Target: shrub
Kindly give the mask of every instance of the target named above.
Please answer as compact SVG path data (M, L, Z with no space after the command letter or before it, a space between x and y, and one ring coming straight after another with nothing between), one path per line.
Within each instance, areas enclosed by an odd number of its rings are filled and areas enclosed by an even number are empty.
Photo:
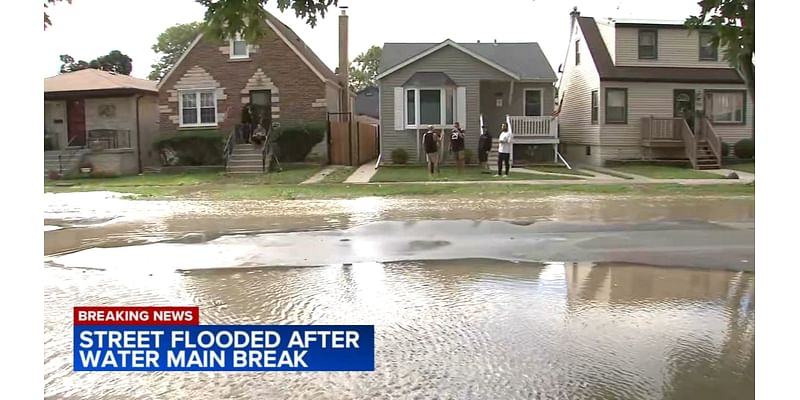
M395 148L391 153L391 159L393 163L398 164L406 164L408 161L408 154L406 150L402 148Z
M153 145L161 154L174 152L178 159L175 165L186 166L211 165L220 165L223 161L223 150L227 136L215 130L196 130L198 131L180 132L172 132L160 135L155 141Z
M465 149L464 152L464 156L465 164L471 164L473 161L473 153L471 149Z
M730 153L730 145L726 142L721 142L721 157L728 157Z
M737 158L744 159L749 159L753 158L755 154L754 149L754 141L751 139L742 139L735 144L734 149L734 154Z
M324 139L325 135L326 129L324 124L312 123L314 124L303 124L291 125L279 128L274 131L275 138L273 143L276 145L275 151L279 161L288 162L299 162L304 161L313 148Z

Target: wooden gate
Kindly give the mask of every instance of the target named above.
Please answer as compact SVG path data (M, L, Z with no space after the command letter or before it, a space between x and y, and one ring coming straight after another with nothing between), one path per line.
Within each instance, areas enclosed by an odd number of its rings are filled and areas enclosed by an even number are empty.
M357 138L355 146L356 150L355 151L356 156L355 165L360 165L366 162L376 159L378 154L378 126L371 124L358 121L356 127Z
M352 153L351 149L352 145L352 125L349 113L328 113L328 156L330 164L345 165L352 165L353 161Z

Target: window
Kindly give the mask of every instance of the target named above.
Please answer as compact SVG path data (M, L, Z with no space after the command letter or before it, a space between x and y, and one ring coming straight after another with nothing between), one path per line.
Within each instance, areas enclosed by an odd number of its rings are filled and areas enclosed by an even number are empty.
M657 30L639 30L638 37L638 59L657 59Z
M435 88L425 89L410 88L406 90L406 126L410 128L422 127L429 125L452 125L455 117L454 113L456 108L455 92L455 88Z
M713 42L714 34L711 32L700 32L699 37L699 60L718 61L718 55L717 46L714 46L712 42Z
M605 123L618 124L627 124L627 89L609 88L606 89L605 108Z
M542 116L542 94L541 90L534 90L526 89L524 92L524 116Z
M406 91L407 100L406 101L406 112L407 114L406 125L416 126L416 90L411 89Z
M230 59L236 59L249 58L249 49L247 43L241 36L242 35L237 35L235 38L230 40Z
M598 122L598 106L599 108L598 101L598 91L594 89L591 93L591 123L593 124L597 124Z
M209 126L216 125L217 105L215 90L195 90L193 91L181 91L179 96L180 126Z
M580 63L580 40L576 40L575 45L575 65L579 65Z
M745 123L745 91L721 91L719 92L707 92L706 107L707 113L715 124L719 123L724 124L741 124Z

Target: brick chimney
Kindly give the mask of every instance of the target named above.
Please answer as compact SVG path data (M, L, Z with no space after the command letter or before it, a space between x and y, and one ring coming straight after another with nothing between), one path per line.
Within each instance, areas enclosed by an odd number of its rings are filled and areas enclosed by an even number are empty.
M339 65L338 70L340 83L342 87L340 103L340 112L349 112L349 86L348 82L349 76L349 68L350 64L348 56L348 17L346 13L347 6L340 6L341 14L339 17Z

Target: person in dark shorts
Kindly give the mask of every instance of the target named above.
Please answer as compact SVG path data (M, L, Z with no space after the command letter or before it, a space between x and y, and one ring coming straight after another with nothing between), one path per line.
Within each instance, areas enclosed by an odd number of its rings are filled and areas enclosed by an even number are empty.
M480 164L483 170L484 169L483 173L490 173L490 169L488 163L488 155L491 149L492 145L492 138L488 131L487 126L482 126L482 132L479 138L478 147L478 155Z
M422 138L424 150L426 154L426 159L429 171L429 176L432 178L435 171L439 175L438 162L439 162L438 145L440 138L439 134L435 131L433 126L431 125L425 133Z
M501 132L498 141L499 142L498 149L498 173L496 176L502 177L502 166L505 165L505 177L508 177L510 166L510 156L512 151L513 141L513 134L509 131L506 123L503 123L501 127Z
M455 157L457 168L458 174L462 173L464 168L465 160L464 149L465 151L465 131L460 128L459 122L455 122L453 130L451 131L450 144L451 151Z

